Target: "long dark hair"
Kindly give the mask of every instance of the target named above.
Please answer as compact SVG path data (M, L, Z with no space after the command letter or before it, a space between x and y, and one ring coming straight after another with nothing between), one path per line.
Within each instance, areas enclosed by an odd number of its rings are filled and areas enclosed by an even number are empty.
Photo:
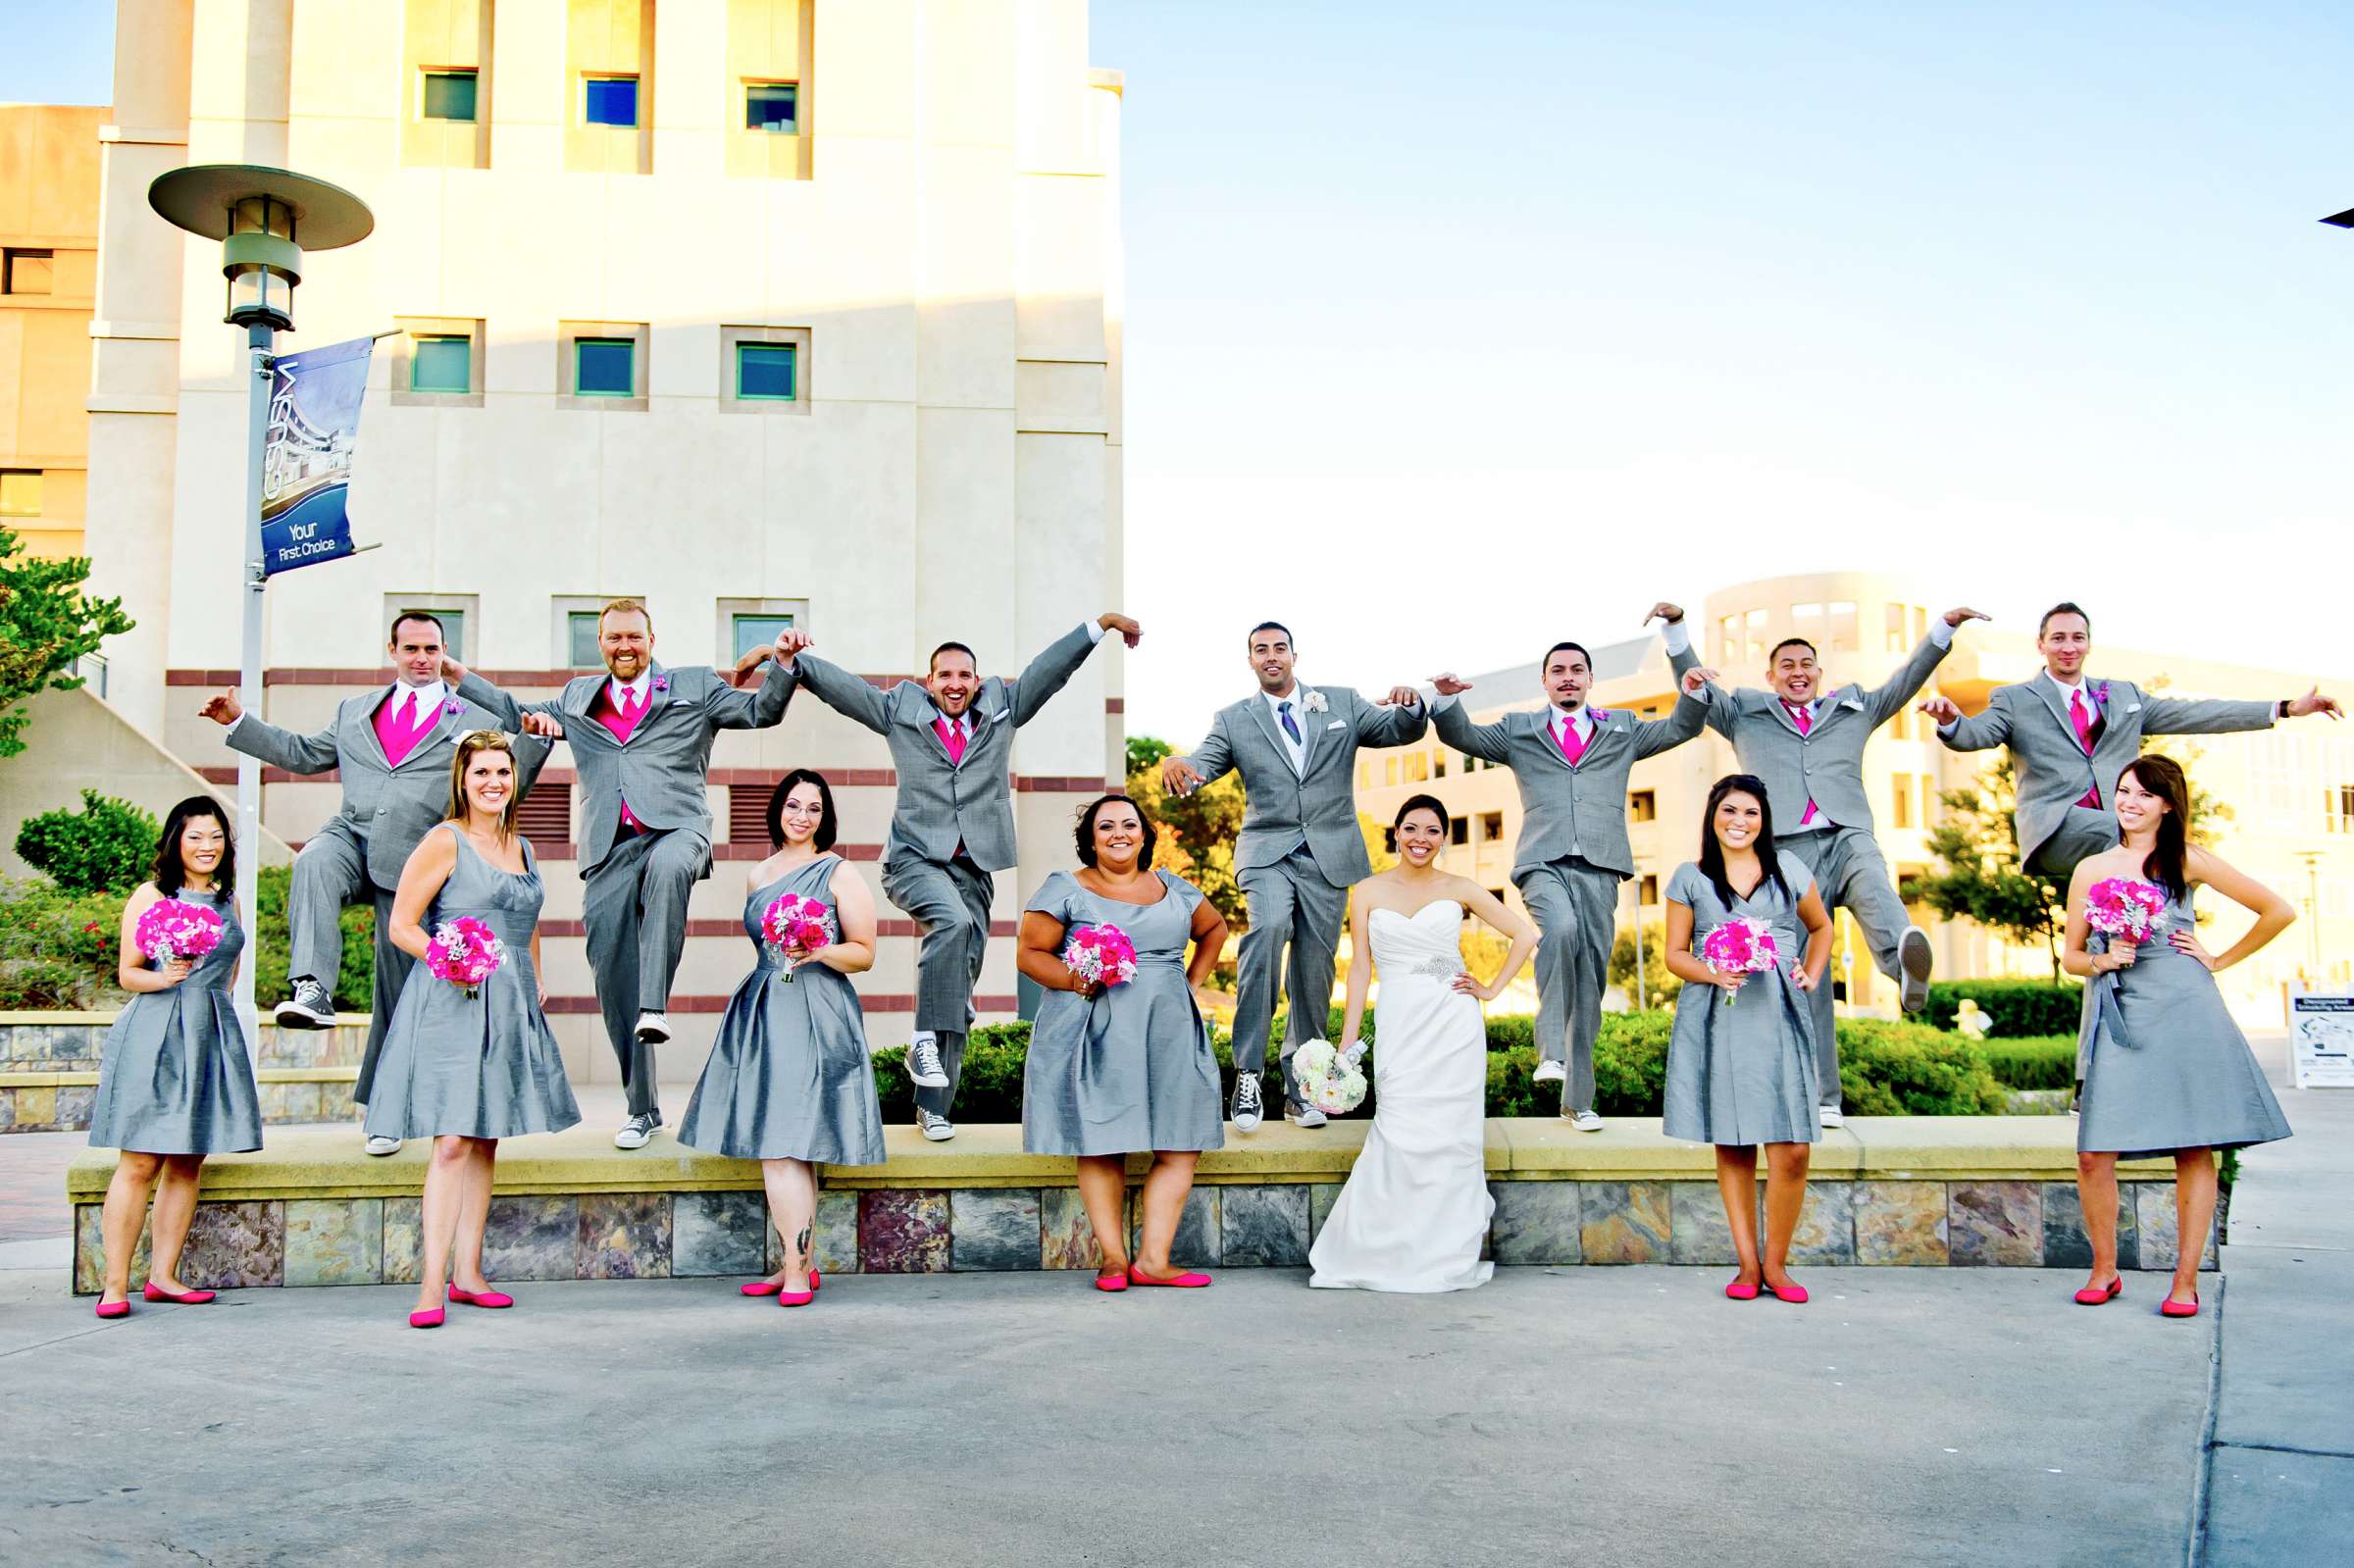
M2162 798L2168 807L2157 826L2155 844L2143 862L2142 875L2166 889L2176 901L2187 896L2187 829L2190 807L2190 790L2185 772L2177 762L2161 754L2144 754L2126 765L2120 777L2132 776L2141 786Z
M1137 811L1143 834L1143 843L1138 859L1139 871L1151 869L1157 841L1157 833L1152 817L1132 797L1122 792L1108 792L1091 801L1081 811L1076 821L1074 837L1077 857L1085 867L1094 868L1099 863L1093 837L1096 817L1106 804L1125 801Z
M817 787L821 802L820 822L811 838L812 848L822 853L830 850L837 839L837 815L835 801L828 782L820 773L804 768L795 768L785 775L772 791L766 814L767 829L774 847L782 848L785 842L782 821L782 811L793 788L803 783L813 784Z
M199 817L211 817L220 824L224 838L224 853L214 875L216 894L225 898L232 896L235 888L235 847L230 812L212 795L198 795L184 798L171 808L163 827L153 867L153 880L160 893L167 898L176 896L185 884L186 874L180 855L180 838L188 822Z
M1752 774L1732 774L1719 779L1711 788L1704 811L1699 868L1729 911L1736 897L1726 876L1723 847L1714 828L1714 815L1725 798L1734 793L1745 793L1757 801L1761 814L1760 830L1754 847L1764 873L1759 887L1771 881L1788 898L1790 889L1783 877L1773 845L1773 829L1770 801L1764 782Z

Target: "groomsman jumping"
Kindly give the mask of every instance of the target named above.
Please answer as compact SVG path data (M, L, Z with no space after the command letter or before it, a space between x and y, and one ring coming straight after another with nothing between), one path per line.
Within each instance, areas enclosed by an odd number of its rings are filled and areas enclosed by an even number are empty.
M1345 686L1303 687L1295 679L1296 652L1288 628L1266 621L1249 633L1249 661L1259 690L1216 714L1206 738L1189 755L1165 758L1160 778L1165 791L1182 796L1237 769L1246 792L1246 813L1235 850L1236 878L1248 900L1250 924L1241 941L1232 1049L1237 1081L1230 1114L1238 1133L1254 1132L1264 1117L1260 1082L1278 989L1290 998L1290 1012L1281 1051L1288 1120L1308 1129L1325 1125L1326 1115L1296 1097L1291 1058L1301 1042L1323 1036L1334 980L1338 942L1351 885L1372 874L1354 801L1355 759L1360 746L1393 747L1420 739L1427 726L1422 700L1411 687L1398 686L1379 705Z
M1876 840L1863 775L1864 750L1871 734L1911 701L1951 648L1956 629L1983 613L1959 607L1939 618L1893 678L1870 691L1853 683L1826 691L1816 647L1805 638L1789 637L1770 650L1766 674L1770 689L1740 688L1713 693L1707 723L1732 743L1741 768L1766 783L1775 826L1774 850L1795 855L1811 869L1827 908L1847 908L1862 928L1879 970L1901 986L1900 1008L1911 1015L1925 1009L1933 955L1927 935L1910 922ZM1822 1127L1838 1127L1843 1121L1832 987L1822 984L1811 991ZM1665 645L1678 676L1700 663L1679 607L1663 603L1652 612L1663 620Z
M712 826L706 791L712 744L719 730L772 727L782 721L794 681L788 667L773 666L755 691L740 690L710 667L671 669L655 662L651 616L642 603L626 597L603 605L597 625L606 673L573 678L554 701L524 704L453 663L460 695L501 715L509 728L567 739L582 791L578 833L588 954L603 1020L619 1064L629 1114L613 1140L620 1149L642 1149L663 1121L657 1102L656 1045L672 1037L666 1007L687 933L688 906L693 884L709 875Z
M1594 679L1590 654L1580 643L1563 641L1548 649L1541 671L1549 705L1545 712L1510 711L1494 724L1473 725L1457 700L1471 684L1449 673L1435 677L1434 726L1443 743L1514 771L1524 809L1511 877L1542 932L1537 954L1539 1082L1563 1082L1561 1113L1581 1132L1600 1132L1605 1125L1596 1111L1593 1053L1614 934L1618 885L1635 872L1627 827L1627 782L1634 763L1697 737L1709 715L1712 672L1694 667L1681 673L1681 695L1667 718L1644 722L1625 710L1597 710L1586 703ZM1681 611L1663 603L1652 613L1680 621Z
M441 680L446 634L437 616L413 610L395 618L386 642L395 682L345 700L327 730L300 736L245 712L233 687L213 697L200 712L226 728L228 747L299 776L337 772L343 797L337 814L307 840L293 862L287 911L290 931L289 994L275 1008L275 1021L283 1028L327 1029L334 1023L333 990L341 963L340 910L353 903L374 906L375 972L370 1030L353 1098L367 1105L385 1029L414 960L390 940L390 905L403 865L424 835L442 820L450 799L449 772L457 740L472 731L498 726L498 715L451 694ZM517 797L528 792L551 747L536 739L516 746ZM375 1136L364 1145L372 1156L397 1152L400 1140Z
M1138 622L1108 611L1050 644L1013 681L978 677L974 652L962 642L945 642L933 652L924 682L902 681L887 691L810 652L807 633L789 632L779 639L777 657L812 696L887 739L898 784L882 873L885 893L921 931L915 1026L907 1052L920 1131L929 1140L944 1141L955 1136L950 1114L973 1012L972 995L985 961L995 874L1017 864L1008 770L1014 735L1065 685L1106 632L1117 632L1131 648L1142 638Z
M1952 700L1940 697L1919 704L1937 723L1940 741L1956 752L2009 746L2016 771L2015 834L2024 868L2065 888L2078 863L2121 842L2112 794L2124 767L2140 753L2145 734L2213 733L2266 729L2279 719L2321 713L2342 718L2339 703L2313 690L2300 697L2272 701L2172 698L2149 695L2128 682L2086 679L2085 667L2091 648L2089 618L2076 603L2063 602L2044 613L2036 640L2045 668L2027 682L1996 687L1981 713L1966 718Z

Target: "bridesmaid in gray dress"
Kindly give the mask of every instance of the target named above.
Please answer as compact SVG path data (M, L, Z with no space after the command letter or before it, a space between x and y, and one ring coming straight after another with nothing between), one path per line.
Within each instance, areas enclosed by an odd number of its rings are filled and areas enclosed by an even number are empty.
M1830 956L1831 926L1809 867L1793 855L1775 853L1767 790L1754 775L1731 775L1714 784L1706 807L1701 860L1678 867L1666 890L1665 964L1685 985L1679 995L1667 1068L1663 1130L1669 1138L1714 1143L1717 1180L1741 1271L1724 1291L1733 1300L1755 1299L1762 1288L1782 1301L1804 1303L1809 1294L1787 1275L1786 1256L1803 1207L1812 1143L1818 1138L1817 1061L1808 993L1820 984ZM1763 922L1770 929L1779 958L1774 968L1750 975L1717 971L1699 956L1708 932L1735 917ZM1765 1247L1761 1257L1755 1224L1757 1149L1764 1143L1768 1167Z
M516 777L511 738L494 731L476 731L459 741L453 759L449 817L423 837L405 865L391 909L390 939L416 959L387 1030L363 1128L370 1137L434 1138L422 1200L420 1298L410 1326L435 1329L444 1321L443 1290L450 1302L489 1308L512 1307L513 1297L491 1289L481 1266L499 1138L568 1129L580 1120L558 1048L544 1018L537 922L544 898L531 844L515 832ZM430 939L442 924L468 915L489 927L505 949L502 963L470 995L465 987L435 976L427 963Z
M120 928L118 983L132 995L107 1036L91 1117L90 1144L122 1150L102 1210L103 1283L97 1317L127 1316L129 1264L154 1191L151 1256L144 1299L196 1305L214 1300L215 1291L186 1290L177 1274L196 1204L202 1162L208 1153L246 1151L262 1146L261 1120L249 1046L230 996L245 938L234 908L234 855L225 814L214 798L197 795L173 807L161 835L152 880L135 890L127 903ZM225 924L218 943L205 957L154 966L139 950L135 934L141 916L164 898L175 898L215 911Z
M880 1111L859 1000L848 977L872 967L876 932L873 897L862 877L832 850L838 822L829 784L818 773L800 768L787 774L773 791L768 810L769 834L779 851L749 871L742 924L754 946L755 966L732 996L678 1137L689 1146L729 1157L760 1160L772 1219L783 1244L780 1270L739 1288L746 1296L776 1296L781 1306L807 1305L822 1282L811 1257L817 1164L874 1165L886 1159ZM770 903L787 892L813 898L833 908L837 939L814 951L772 947L763 936L763 918Z
M2170 1153L2175 1158L2178 1257L2163 1316L2191 1317L2198 1311L2197 1275L2218 1197L2215 1151L2286 1138L2291 1131L2243 1035L2230 1016L2212 974L2247 958L2284 931L2296 917L2287 900L2185 838L2191 791L2180 765L2154 753L2127 764L2113 792L2123 843L2078 864L2069 889L2064 966L2088 981L2079 1048L2078 1187L2084 1225L2093 1254L2091 1278L2073 1298L2081 1305L2101 1305L2123 1293L2117 1263L2117 1160ZM2139 945L2090 931L2086 907L2090 887L2108 878L2155 883L2167 895L2163 925ZM2191 905L2195 888L2213 886L2257 917L2242 937L2219 956L2198 940Z
M1196 886L1174 875L1150 869L1157 832L1130 797L1107 793L1082 810L1075 835L1080 871L1052 874L1024 910L1018 956L1019 971L1047 989L1033 1026L1024 1076L1024 1147L1028 1152L1076 1155L1078 1189L1102 1257L1095 1287L1107 1292L1135 1286L1207 1287L1209 1275L1174 1269L1168 1254L1200 1152L1223 1145L1220 1075L1194 993L1225 941L1226 924ZM1111 924L1127 935L1137 953L1137 975L1125 984L1101 987L1080 979L1062 960L1066 934L1076 926ZM1131 1262L1122 1217L1127 1153L1150 1149L1155 1155L1141 1191L1140 1256Z

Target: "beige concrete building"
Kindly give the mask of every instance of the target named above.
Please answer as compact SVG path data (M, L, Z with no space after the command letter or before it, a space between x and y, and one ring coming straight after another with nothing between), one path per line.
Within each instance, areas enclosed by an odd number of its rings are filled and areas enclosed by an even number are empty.
M33 555L63 559L82 548L88 424L84 403L90 373L90 323L94 293L100 198L98 129L111 116L104 107L0 105L0 524L18 533Z
M2298 904L2300 924L2256 958L2219 977L2235 1009L2247 1023L2281 1027L2284 986L2298 980L2343 987L2354 973L2354 738L2326 721L2303 719L2253 734L2170 738L2161 743L2230 815L2216 822L2217 850ZM1719 589L1689 614L1702 656L1731 683L1764 686L1767 650L1783 636L1802 635L1818 646L1830 683L1884 682L1948 604L1923 585L1859 573L1772 578ZM1458 818L1447 866L1505 893L1521 808L1512 775L1450 752L1432 736L1419 747L1363 754L1358 763L1359 809L1385 825L1407 794L1427 789ZM1630 834L1641 875L1622 890L1620 930L1663 920L1660 890L1677 864L1696 857L1707 788L1736 765L1730 744L1709 731L1699 740L1637 764L1629 781ZM1940 792L1972 785L2001 753L1956 754L1941 746L1923 716L1908 710L1886 725L1866 749L1866 775L1881 846L1900 878L1930 868L1925 831L1941 817ZM2187 696L2276 698L2304 692L2312 676L2100 645L2097 603L2094 672ZM1975 713L1996 685L2025 680L2040 668L2031 629L1968 625L1929 686ZM1660 637L1593 646L1598 678L1592 701L1656 717L1672 705L1674 685ZM1941 923L1923 907L1916 913L1935 943L1939 977L2049 976L2044 951L2015 948L1969 923ZM1472 678L1474 690L1464 698L1475 718L1543 704L1536 661ZM1832 977L1852 976L1856 1006L1892 1012L1896 987L1878 974L1844 914ZM2243 919L2211 893L2202 904L2234 936ZM2344 696L2354 680L2324 684Z
M246 161L289 167L354 190L377 215L372 238L310 258L288 350L390 329L372 372L352 493L355 536L384 548L275 580L266 638L268 717L300 730L321 726L337 701L380 680L386 618L409 606L442 613L466 661L515 689L545 694L593 655L594 606L620 593L650 603L665 663L724 663L788 623L812 629L827 656L880 679L916 671L940 639L972 642L986 672L1011 673L1045 642L1117 603L1122 573L1119 397L1119 77L1090 67L1085 0L121 0L115 111L98 134L106 170L91 407L90 546L98 590L124 595L140 628L112 646L111 702L179 757L224 781L234 761L196 709L238 661L233 596L246 415L215 246L183 237L146 209L147 182L178 164ZM745 968L741 863L766 853L760 812L785 766L817 765L839 784L847 852L872 860L885 836L894 781L879 740L804 697L776 732L723 735L711 779L720 864L701 889L672 1011L688 1016L663 1076L697 1072L715 1012ZM1000 879L999 922L1070 852L1066 823L1081 794L1120 772L1120 654L1100 650L1016 746L1023 866ZM551 1005L574 1071L611 1077L580 936L580 884L563 862L548 876ZM863 994L875 1039L903 1038L914 992L912 930L895 917ZM336 807L336 784L269 776L265 822L297 842ZM562 751L528 807L543 860L570 857L570 777ZM1011 1013L1016 980L1004 941L980 986L985 1017Z

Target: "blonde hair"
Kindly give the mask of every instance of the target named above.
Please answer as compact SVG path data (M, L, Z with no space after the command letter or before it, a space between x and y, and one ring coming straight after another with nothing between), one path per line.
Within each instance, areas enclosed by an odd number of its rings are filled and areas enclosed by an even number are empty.
M645 619L647 632L650 637L653 632L653 624L650 612L642 601L627 596L607 601L598 612L598 626L600 636L604 618L615 613L637 613Z
M486 751L496 751L507 755L512 765L515 761L513 737L494 730L476 730L464 735L456 746L451 767L450 798L443 821L465 824L469 813L464 786L465 778L473 758ZM514 835L522 791L518 778L518 786L511 791L500 817L499 833L502 842Z

